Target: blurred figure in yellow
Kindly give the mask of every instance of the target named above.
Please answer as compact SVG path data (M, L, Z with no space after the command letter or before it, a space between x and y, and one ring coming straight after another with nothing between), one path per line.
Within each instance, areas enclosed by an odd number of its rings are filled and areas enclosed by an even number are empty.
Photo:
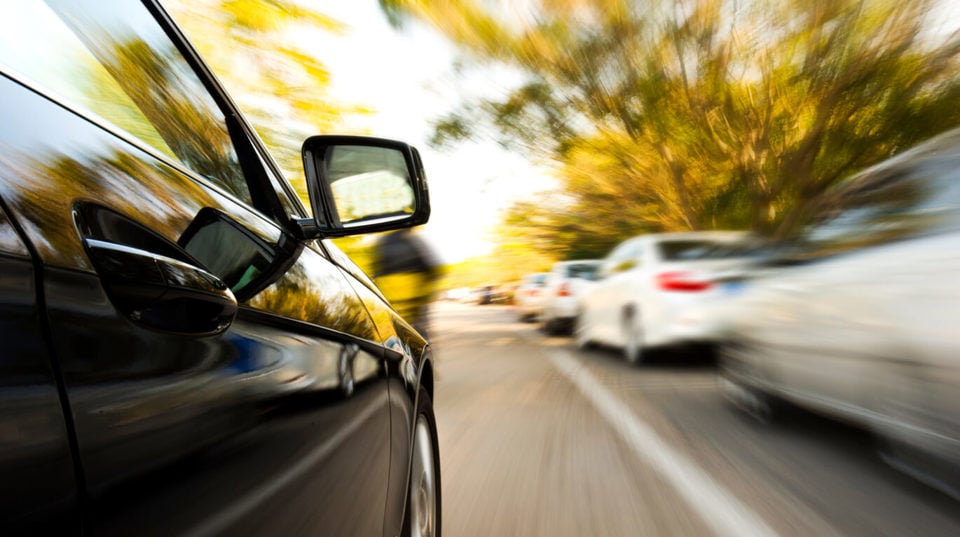
M430 246L408 228L382 235L375 247L373 265L374 280L395 309L423 335L428 337L428 322L429 306L436 292L438 281L441 275L441 266Z

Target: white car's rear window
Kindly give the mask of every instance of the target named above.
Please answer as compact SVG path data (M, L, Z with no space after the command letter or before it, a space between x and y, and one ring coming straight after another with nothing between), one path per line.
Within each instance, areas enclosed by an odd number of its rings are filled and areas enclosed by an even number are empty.
M726 243L719 241L695 240L675 240L661 242L657 244L658 251L662 260L667 261L682 261L708 259L715 259L727 257L727 248L719 248Z

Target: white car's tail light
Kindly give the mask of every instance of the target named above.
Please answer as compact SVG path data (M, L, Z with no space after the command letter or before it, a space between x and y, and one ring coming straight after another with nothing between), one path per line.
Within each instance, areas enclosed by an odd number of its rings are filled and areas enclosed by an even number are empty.
M661 290L667 291L686 292L698 292L705 291L711 288L713 284L711 281L697 278L695 274L689 272L679 271L673 271L657 274L656 279L657 287Z

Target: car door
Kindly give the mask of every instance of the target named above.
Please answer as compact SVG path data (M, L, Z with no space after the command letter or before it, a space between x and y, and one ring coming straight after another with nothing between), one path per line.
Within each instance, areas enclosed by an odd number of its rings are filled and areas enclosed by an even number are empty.
M614 345L624 345L624 337L623 321L626 308L637 307L640 300L641 281L643 277L645 250L641 241L634 239L617 248L611 255L606 265L606 276L602 282L604 289L602 293L603 297L602 315L599 320L601 324L604 341Z
M75 473L67 426L56 382L56 371L43 336L33 259L21 235L8 215L0 197L0 336L5 345L0 364L0 473L3 477L0 486L0 526L6 535L34 533L67 535L80 533L80 522Z
M921 196L904 174L881 176L874 186L862 180L852 181L832 193L832 202L817 221L805 230L799 265L786 270L767 285L769 296L768 314L760 316L770 342L776 347L770 355L779 383L794 396L821 409L861 420L869 399L875 397L868 385L875 381L877 367L898 345L896 339L901 327L895 320L895 311L902 305L890 298L892 293L903 292L897 287L910 273L914 259L906 245L916 219L909 205Z
M96 535L244 534L249 535L382 535L390 464L390 422L386 358L378 331L359 296L319 244L295 241L284 219L300 210L287 196L250 129L216 90L217 84L191 67L190 51L170 38L177 35L156 6L122 1L72 3L24 1L8 16L8 25L44 29L47 55L23 59L16 53L39 43L33 32L6 33L1 49L6 77L0 77L0 185L11 212L37 256L46 325L74 430L86 529ZM51 479L50 496L60 491L69 500L70 484ZM52 476L70 462L50 454Z
M950 288L940 284L938 276L957 259L950 240L944 233L953 223L957 196L955 158L943 155L938 167L919 159L864 175L839 194L839 214L820 226L810 239L817 250L827 255L817 266L816 281L808 286L810 311L815 312L808 330L814 337L807 338L807 366L798 380L832 409L861 420L888 406L891 399L900 398L905 406L926 417L939 414L929 409L935 390L932 385L914 386L911 377L943 379L945 370L928 376L929 364L936 363L952 318ZM893 385L893 393L883 393Z

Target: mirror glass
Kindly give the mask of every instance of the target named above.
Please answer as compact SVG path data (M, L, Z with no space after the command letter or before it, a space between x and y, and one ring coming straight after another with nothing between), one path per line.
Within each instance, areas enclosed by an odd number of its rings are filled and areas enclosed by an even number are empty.
M376 219L389 219L393 217L405 217L413 214L415 207L415 197L406 161L402 152L392 148L352 145L338 145L328 147L325 155L326 175L329 179L333 197L341 223L346 227L352 222L368 221Z

